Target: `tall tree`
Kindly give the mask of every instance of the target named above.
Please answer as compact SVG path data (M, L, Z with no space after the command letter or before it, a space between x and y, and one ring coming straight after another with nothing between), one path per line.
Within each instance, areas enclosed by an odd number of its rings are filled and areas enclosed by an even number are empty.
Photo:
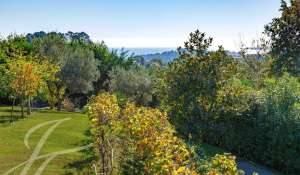
M146 106L150 104L152 100L152 98L154 91L154 78L150 73L149 71L144 68L140 67L133 67L127 70L125 68L121 67L114 67L109 73L109 80L110 78L109 85L110 91L120 93L126 96L129 100L134 102L138 104L139 105L144 105Z
M265 31L271 39L271 54L273 55L274 59L273 69L276 74L280 74L284 71L288 71L290 73L295 76L300 76L300 0L290 0L291 4L289 7L286 1L282 0L281 5L280 12L281 10L281 16L273 19L271 23L265 26Z
M38 53L39 57L43 58L51 63L56 65L60 67L60 71L58 71L56 75L56 79L48 82L49 102L53 108L54 103L56 103L59 111L60 110L65 96L69 95L80 94L80 96L89 92L93 90L93 83L99 79L99 74L98 67L99 65L98 60L95 59L94 55L93 50L89 48L89 43L84 40L80 39L74 39L70 41L60 35L56 33L50 33L43 37L35 39L33 42ZM73 33L69 33L70 35Z
M86 94L91 91L93 90L93 82L97 81L99 77L98 68L99 62L94 57L94 53L90 50L88 48L84 48L78 46L73 49L71 53L67 59L65 64L62 68L58 75L65 84L67 88L68 93L71 94Z
M15 62L11 65L11 69L14 73L15 77L11 83L12 88L21 100L21 105L22 117L24 117L24 100L29 97L29 107L28 105L29 111L30 109L30 98L35 95L38 89L40 84L41 78L37 71L37 66L33 63L28 62L21 58L16 62ZM30 111L29 112L28 114L30 114Z
M46 34L41 37L34 38L33 43L35 51L38 57L43 60L47 60L48 62L57 66L61 69L66 63L70 55L71 51L70 47L67 44L64 38L54 33L49 33L51 34ZM48 81L47 83L49 95L48 99L51 107L53 107L53 105L57 104L58 109L60 110L61 106L65 93L66 86L63 81L60 80L62 79L59 75L60 71L56 73L56 78Z
M198 32L198 30L190 34L190 38L185 44L185 49L179 48L180 57L171 62L161 82L162 89L163 102L170 111L171 120L182 133L196 133L199 129L199 122L201 122L207 118L214 117L217 101L217 93L224 85L227 81L232 76L236 69L236 64L233 58L227 55L223 48L221 47L216 51L210 52L207 50L212 42L212 38L206 38L205 33Z

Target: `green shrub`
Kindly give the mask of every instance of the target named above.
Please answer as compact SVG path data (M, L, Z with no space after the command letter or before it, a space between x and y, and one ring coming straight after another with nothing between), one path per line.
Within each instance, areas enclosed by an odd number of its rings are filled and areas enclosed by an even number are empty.
M277 79L267 79L264 84L264 89L257 91L236 82L227 85L219 94L218 106L219 114L216 118L209 120L205 125L207 126L200 132L205 133L203 139L207 142L220 146L251 160L255 160L264 164L275 168L289 174L296 174L300 172L300 156L300 141L300 86L298 80L287 75Z

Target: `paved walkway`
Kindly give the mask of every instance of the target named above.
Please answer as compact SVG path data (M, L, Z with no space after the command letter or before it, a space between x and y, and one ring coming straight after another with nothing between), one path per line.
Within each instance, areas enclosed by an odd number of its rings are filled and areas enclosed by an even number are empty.
M258 173L260 175L279 175L279 174L263 166L259 165L256 164L248 161L242 160L237 160L237 163L238 169L242 169L245 173L245 175L253 175L251 174L255 172Z

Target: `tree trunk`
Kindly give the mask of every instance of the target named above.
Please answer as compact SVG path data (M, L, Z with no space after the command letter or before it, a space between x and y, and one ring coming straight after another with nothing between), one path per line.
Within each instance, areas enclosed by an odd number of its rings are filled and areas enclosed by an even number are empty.
M12 101L11 111L11 115L10 122L13 122L13 114L15 101L15 98L13 98Z
M57 107L57 111L61 111L62 107L62 100L60 98L58 101Z
M28 100L27 113L27 115L31 115L31 98L29 96Z
M50 107L50 109L53 110L54 108L54 106L51 102Z
M21 117L24 118L24 97L22 95L21 100Z

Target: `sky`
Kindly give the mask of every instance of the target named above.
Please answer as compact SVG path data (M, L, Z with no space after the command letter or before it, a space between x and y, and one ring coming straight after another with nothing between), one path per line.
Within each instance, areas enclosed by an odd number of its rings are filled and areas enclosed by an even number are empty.
M12 33L21 34L32 33L38 31L49 31L66 32L68 31L79 32L83 31L90 35L92 41L105 41L109 47L176 47L182 45L187 40L189 33L197 29L214 38L214 42L213 46L223 45L227 50L237 50L241 39L246 42L258 37L264 29L264 25L271 22L272 18L279 16L280 0L171 0L0 0L0 34L3 38Z

